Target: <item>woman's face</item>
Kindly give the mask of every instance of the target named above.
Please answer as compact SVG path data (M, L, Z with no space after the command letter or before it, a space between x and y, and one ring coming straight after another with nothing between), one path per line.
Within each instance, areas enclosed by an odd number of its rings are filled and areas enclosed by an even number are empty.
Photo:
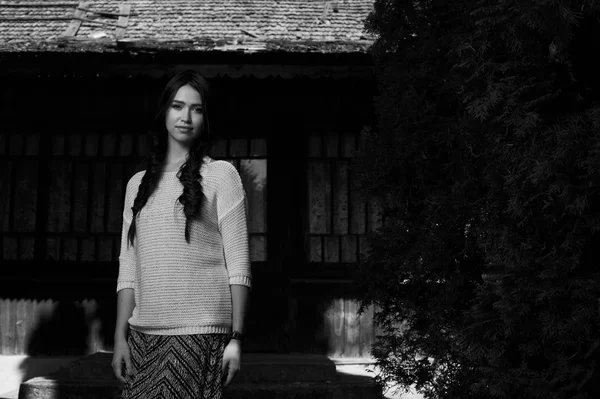
M201 128L203 124L203 109L201 96L195 89L188 85L180 87L171 103L167 112L165 121L170 140L174 141L185 147L189 147L193 140L201 134Z

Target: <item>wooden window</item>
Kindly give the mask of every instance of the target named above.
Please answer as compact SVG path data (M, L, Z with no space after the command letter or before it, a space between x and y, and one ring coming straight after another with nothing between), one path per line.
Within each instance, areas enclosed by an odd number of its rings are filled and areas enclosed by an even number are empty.
M113 278L118 260L122 222L123 203L127 181L135 172L136 166L147 155L150 143L147 134L105 132L73 133L54 133L48 137L46 149L40 147L40 132L27 135L0 134L0 228L2 233L0 243L0 256L3 261L33 261L37 250L38 260L59 262L61 267L48 269L48 277L59 279L77 270L81 271L81 276L105 279ZM265 139L227 139L218 143L212 156L232 163L239 171L247 196L251 259L255 262L267 261L267 151ZM78 262L111 263L112 267L76 268ZM46 193L44 201L39 199L40 193Z
M139 134L108 132L68 132L53 133L46 131L23 134L0 134L0 168L1 178L0 197L1 259L21 265L7 268L2 272L21 277L32 276L59 279L63 277L113 279L115 274L114 267L76 267L77 262L98 263L110 263L115 266L118 259L124 195L128 178L133 175L136 165L147 153L147 147L133 145L146 133ZM49 267L40 261L56 262L57 267Z
M355 157L359 144L357 135L333 135L311 136L308 140L307 180L308 194L308 226L307 257L309 263L321 264L325 269L357 262L360 256L368 252L366 234L381 227L381 202L375 198L364 198L356 184L356 172L352 167L352 161Z
M47 162L48 174L47 188L48 194L47 219L45 229L45 260L64 262L114 263L118 261L124 196L128 180L135 172L136 165L147 155L147 146L137 144L147 142L145 132L140 134L108 132L77 133L57 134L52 136L51 153ZM114 271L97 268L95 277L110 278Z
M29 133L25 134L16 132L0 134L0 230L2 234L0 243L1 247L1 259L8 261L29 261L34 259L36 224L37 220L35 211L39 201L38 191L40 163L39 155L40 145L40 133Z
M218 141L213 148L211 155L214 159L226 160L235 166L240 174L247 198L248 231L250 242L250 261L255 262L267 262L267 256L267 143L266 139L229 138Z

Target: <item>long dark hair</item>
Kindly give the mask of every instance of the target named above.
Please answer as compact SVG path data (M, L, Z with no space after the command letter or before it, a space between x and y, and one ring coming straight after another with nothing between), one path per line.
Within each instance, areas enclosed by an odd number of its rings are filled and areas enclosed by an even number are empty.
M203 159L210 149L214 141L211 133L208 112L209 85L206 79L192 70L187 70L176 75L169 80L159 99L159 109L149 133L153 141L153 147L144 161L146 170L140 184L139 189L132 208L133 215L128 234L128 244L133 245L134 238L136 233L136 216L146 204L148 199L157 187L167 150L167 139L168 133L166 129L165 119L172 102L180 87L188 85L195 89L201 95L203 111L203 124L200 135L192 142L188 155L187 160L180 168L177 175L183 186L183 192L178 199L183 206L183 210L186 218L185 233L185 239L189 244L189 228L191 219L199 213L204 197L201 182L200 169L204 161Z

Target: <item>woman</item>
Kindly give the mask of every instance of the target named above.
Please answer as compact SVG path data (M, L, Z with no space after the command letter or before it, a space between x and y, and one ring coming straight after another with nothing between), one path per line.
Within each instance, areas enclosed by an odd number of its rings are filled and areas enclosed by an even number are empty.
M151 131L155 144L146 161L147 169L137 173L129 180L126 191L117 286L118 299L114 354L112 364L116 377L124 383L122 398L221 398L222 387L228 385L240 366L244 318L251 281L246 220L246 198L238 172L229 162L213 160L206 155L212 143L209 124L206 80L191 70L175 75L168 83L161 97L159 111Z

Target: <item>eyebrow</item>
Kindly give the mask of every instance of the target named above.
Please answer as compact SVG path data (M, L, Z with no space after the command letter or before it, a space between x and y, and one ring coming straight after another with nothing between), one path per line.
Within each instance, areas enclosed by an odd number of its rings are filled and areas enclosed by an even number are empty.
M176 100L171 101L174 103L184 104L185 105L186 103L182 101ZM194 104L189 104L192 106L202 106L202 103L192 103Z

